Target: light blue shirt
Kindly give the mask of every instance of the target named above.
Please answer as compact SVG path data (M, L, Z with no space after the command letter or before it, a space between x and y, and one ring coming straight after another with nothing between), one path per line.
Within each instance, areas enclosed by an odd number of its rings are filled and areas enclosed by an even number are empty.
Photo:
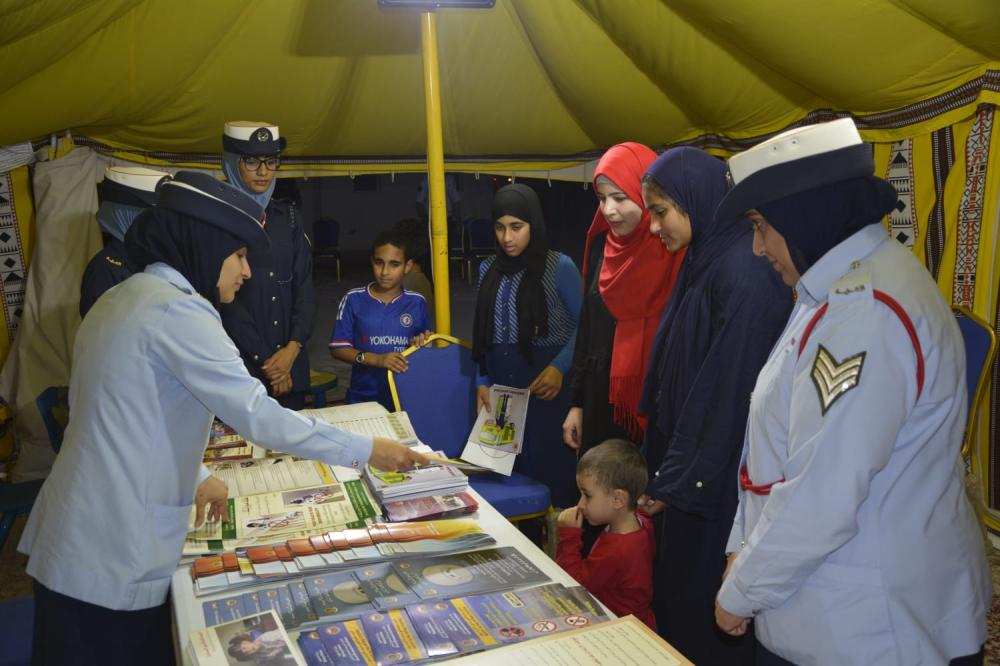
M137 610L163 604L181 553L196 486L208 475L201 462L213 414L255 442L293 454L334 464L359 466L369 460L372 437L351 434L285 409L268 396L262 384L247 373L238 351L222 327L219 314L179 272L164 264L154 264L108 291L87 315L75 339L69 398L70 415L63 446L32 510L18 549L31 556L26 571L47 588L68 596L115 610Z
M947 664L951 658L976 653L985 640L985 616L992 592L980 530L965 493L960 449L967 411L963 343L953 315L924 267L878 225L870 225L837 245L803 275L797 288L799 299L786 328L759 376L752 397L743 461L754 486L776 482L768 496L743 491L727 551L739 553L717 599L724 609L741 616L753 616L757 637L768 649L797 664ZM918 396L916 349L899 315L875 297L876 289L895 300L912 323L924 362L923 386ZM803 332L825 302L830 304L799 353ZM826 383L814 370L826 361L838 380Z

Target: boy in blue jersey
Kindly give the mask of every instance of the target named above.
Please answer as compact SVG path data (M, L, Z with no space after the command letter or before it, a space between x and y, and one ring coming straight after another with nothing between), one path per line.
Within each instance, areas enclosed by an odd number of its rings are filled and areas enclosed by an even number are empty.
M405 290L402 286L403 277L412 269L413 260L407 256L407 242L405 236L394 231L386 231L377 236L373 245L371 260L375 280L365 287L349 290L341 300L329 348L333 358L354 365L346 399L350 403L377 401L390 410L394 409L389 391L386 370L405 373L408 364L401 352L411 345L421 345L430 334L428 309L424 297L417 293Z

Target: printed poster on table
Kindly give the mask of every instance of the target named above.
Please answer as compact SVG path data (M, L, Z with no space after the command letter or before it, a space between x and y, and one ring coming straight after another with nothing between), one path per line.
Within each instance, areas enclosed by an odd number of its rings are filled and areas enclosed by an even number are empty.
M521 389L495 384L489 389L490 411L481 408L461 456L463 460L492 470L503 475L510 476L517 455L522 449L530 392L526 389Z

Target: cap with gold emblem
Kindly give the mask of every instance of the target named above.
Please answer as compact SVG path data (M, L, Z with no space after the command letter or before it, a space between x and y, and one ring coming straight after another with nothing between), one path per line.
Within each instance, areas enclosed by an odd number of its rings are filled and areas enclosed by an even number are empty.
M223 137L223 146L226 151L242 155L278 155L285 147L287 142L285 138L280 136L278 126L266 122L246 121L230 121L225 123Z

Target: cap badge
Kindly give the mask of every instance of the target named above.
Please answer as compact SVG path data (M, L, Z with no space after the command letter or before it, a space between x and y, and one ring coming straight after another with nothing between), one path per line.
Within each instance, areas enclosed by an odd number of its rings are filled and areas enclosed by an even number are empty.
M265 128L261 128L256 131L256 137L257 141L262 142L267 142L271 140L271 132Z

